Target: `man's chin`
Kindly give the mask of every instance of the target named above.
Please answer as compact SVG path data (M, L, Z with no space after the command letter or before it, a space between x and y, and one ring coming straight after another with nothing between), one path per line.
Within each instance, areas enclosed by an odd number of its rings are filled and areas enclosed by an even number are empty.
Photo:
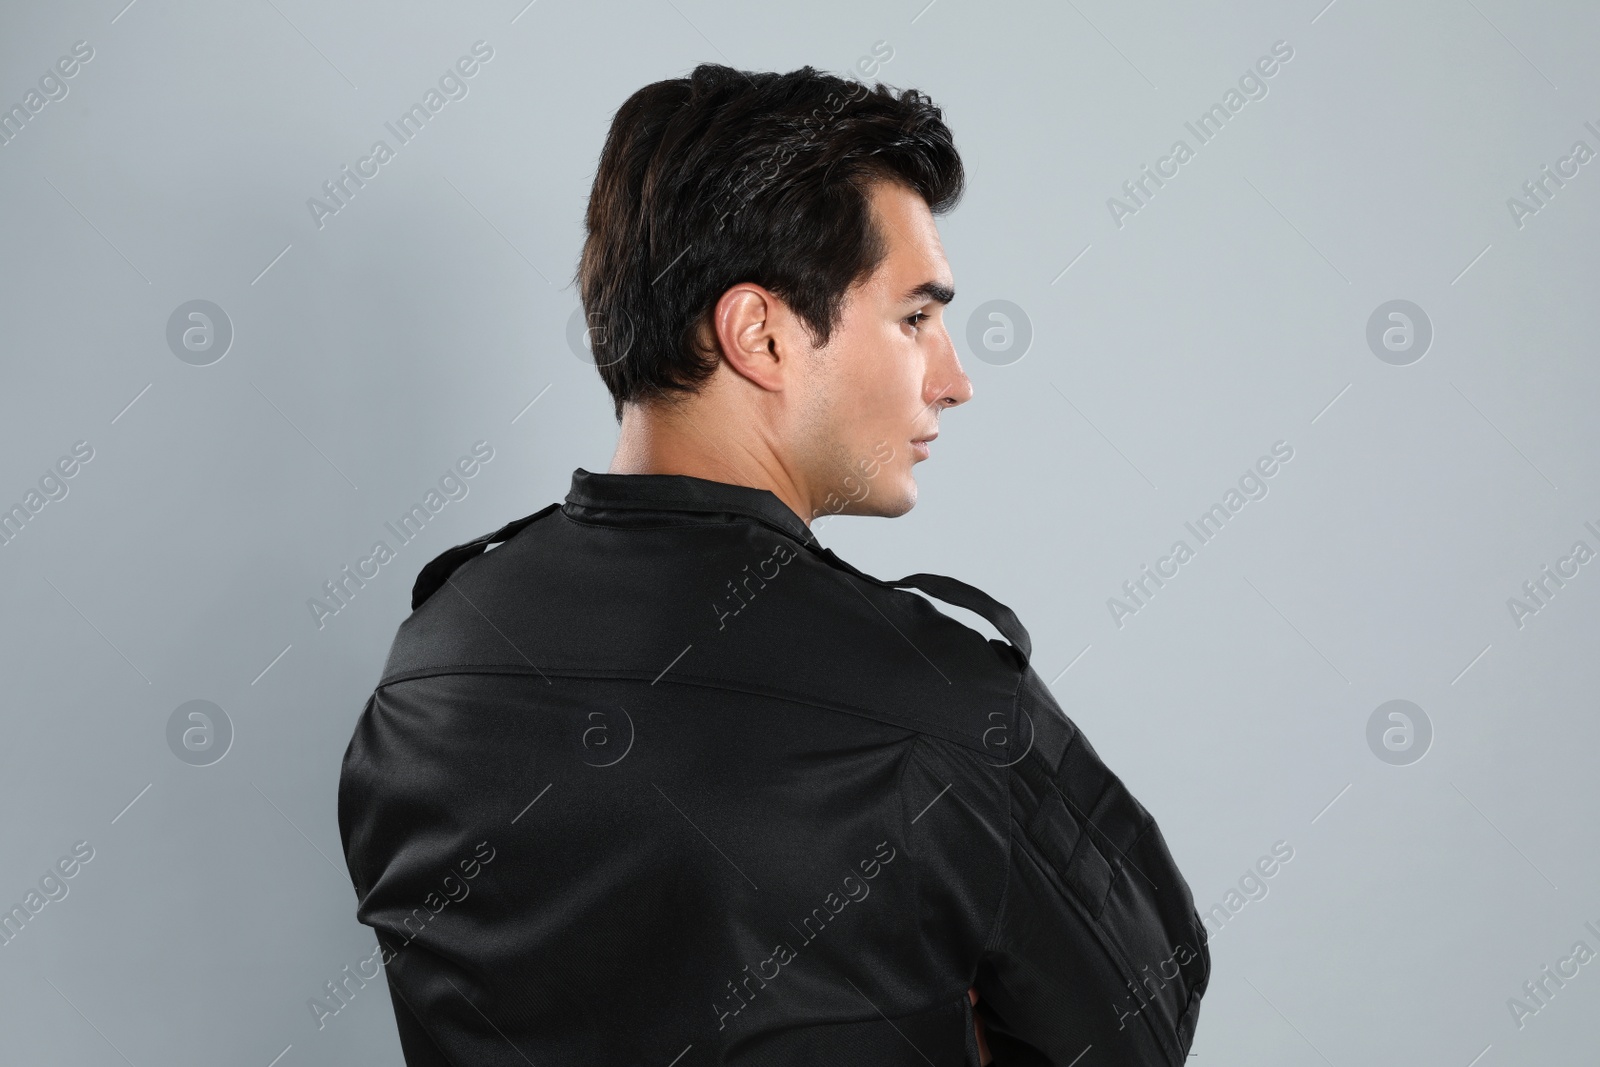
M871 491L864 497L846 509L846 513L891 518L906 514L915 506L918 498L918 487L909 472L892 484L884 477L871 484Z

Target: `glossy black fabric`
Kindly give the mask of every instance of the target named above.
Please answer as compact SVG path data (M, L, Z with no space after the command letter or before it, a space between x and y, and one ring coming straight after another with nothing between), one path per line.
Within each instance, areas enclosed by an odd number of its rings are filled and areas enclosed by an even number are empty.
M829 1065L977 1065L967 987L976 984L995 1065L1178 1065L1186 1058L1210 968L1203 927L1155 822L1101 762L1030 666L1027 633L1005 606L957 580L921 574L894 584L865 576L819 545L803 522L771 492L684 476L599 474L576 470L567 500L441 556L418 576L413 613L403 622L345 756L338 815L360 920L377 931L408 1065ZM986 615L1009 640L987 639L901 586L913 586Z

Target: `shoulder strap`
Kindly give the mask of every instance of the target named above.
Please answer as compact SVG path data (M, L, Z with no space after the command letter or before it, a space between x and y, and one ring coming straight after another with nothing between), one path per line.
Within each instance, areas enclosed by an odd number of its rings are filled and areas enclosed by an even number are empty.
M1013 610L977 587L947 576L927 573L917 573L895 581L884 581L859 570L838 557L831 549L821 548L821 554L836 566L869 581L892 588L914 588L953 605L972 611L989 621L1021 655L1025 667L1031 659L1031 637Z
M508 540L530 524L560 507L558 501L533 514L511 522L494 532L446 550L422 568L414 584L411 605L414 611L448 580L449 576L464 563L486 551L490 545Z
M885 584L898 588L912 587L949 603L974 612L989 621L1020 653L1025 665L1031 658L1031 637L1015 613L1008 607L980 589L956 579L938 574L919 573Z

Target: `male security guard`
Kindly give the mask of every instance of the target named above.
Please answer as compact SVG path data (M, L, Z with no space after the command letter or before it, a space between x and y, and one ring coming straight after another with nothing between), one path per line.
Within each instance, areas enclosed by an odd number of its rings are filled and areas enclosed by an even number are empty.
M1203 925L1155 822L1099 759L1030 666L1030 637L1009 609L966 583L926 573L884 583L820 546L809 525L820 514L901 515L916 502L912 464L926 458L942 411L972 397L941 315L954 290L933 219L960 198L963 169L939 110L916 90L869 89L807 68L782 75L708 66L637 91L616 113L595 180L579 276L596 360L622 426L609 472L575 471L567 497L428 564L344 759L338 814L361 921L376 929L408 1065L963 1065L1181 1065L1188 1052L1210 968ZM985 639L907 588L983 614L1006 639Z

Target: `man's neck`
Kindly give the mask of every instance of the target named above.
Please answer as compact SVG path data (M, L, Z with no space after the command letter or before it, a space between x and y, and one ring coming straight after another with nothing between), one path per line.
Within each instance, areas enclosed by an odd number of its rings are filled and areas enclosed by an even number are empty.
M607 472L615 474L660 474L683 475L767 490L774 494L809 527L812 509L782 463L763 440L746 435L732 436L720 431L733 420L695 409L691 403L677 406L628 404L624 409L617 445Z

